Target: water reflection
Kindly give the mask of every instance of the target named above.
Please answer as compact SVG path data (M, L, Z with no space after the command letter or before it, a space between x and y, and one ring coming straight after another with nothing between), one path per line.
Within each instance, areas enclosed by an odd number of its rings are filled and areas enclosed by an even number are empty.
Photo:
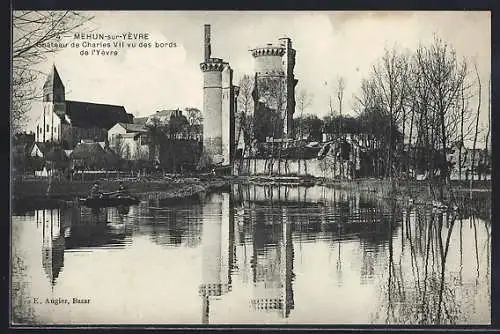
M64 209L54 209L36 210L34 215L36 220L37 228L41 229L42 235L42 266L53 288L56 284L59 276L64 266L64 258L65 252L72 251L90 251L101 248L113 248L122 247L131 241L132 229L123 220L123 216L115 209L87 210L84 208L68 208Z
M58 293L95 294L93 307L81 313L60 308L57 313L46 313L40 308L36 311L52 321L62 323L109 323L112 318L118 323L333 323L443 324L490 322L490 271L491 222L473 215L447 212L418 206L406 206L368 194L354 193L321 187L235 185L229 192L210 193L185 200L149 199L129 208L111 208L94 211L83 208L39 210L13 218L18 234L28 241L33 230L28 227L34 222L41 239L41 266L50 291L33 284L31 295L58 295L54 290L62 282ZM82 287L77 275L100 277L102 269L110 279L99 279L99 287ZM36 283L36 262L27 247L23 252L32 280ZM134 300L134 308L122 307L129 300ZM104 255L97 258L89 255L97 252Z

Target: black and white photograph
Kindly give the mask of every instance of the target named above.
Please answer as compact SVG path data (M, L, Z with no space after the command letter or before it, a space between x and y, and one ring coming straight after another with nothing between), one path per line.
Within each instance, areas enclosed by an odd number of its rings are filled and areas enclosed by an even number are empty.
M11 131L10 324L14 326L91 325L255 325L491 325L492 190L491 183L491 13L487 11L42 11L14 10L12 14L10 127Z

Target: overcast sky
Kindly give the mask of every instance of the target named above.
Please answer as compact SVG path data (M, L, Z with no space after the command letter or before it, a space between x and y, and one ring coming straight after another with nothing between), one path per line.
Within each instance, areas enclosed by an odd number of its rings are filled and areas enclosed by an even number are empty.
M385 48L397 44L402 48L415 49L420 42L426 43L431 42L435 33L455 48L459 57L465 56L477 62L483 84L483 104L481 122L487 123L488 80L490 75L491 53L490 12L484 12L306 12L139 12L103 12L88 13L96 16L88 28L81 29L82 33L91 31L115 34L128 32L137 33L149 33L152 42L176 42L176 48L120 49L118 56L79 56L79 49L64 49L49 58L42 68L46 73L54 62L66 87L67 99L121 105L136 116L144 116L160 109L193 106L202 109L202 74L198 66L203 57L203 24L212 24L212 56L222 58L229 62L234 70L236 83L243 74L252 73L253 59L248 50L258 45L277 41L279 37L286 36L290 37L297 52L295 75L299 81L297 90L304 88L314 94L314 102L306 112L324 116L328 111L329 96L333 95L333 83L339 74L346 78L346 86L344 110L352 109L353 95L359 92L361 79L367 75L371 67L383 54ZM39 108L34 106L33 113Z

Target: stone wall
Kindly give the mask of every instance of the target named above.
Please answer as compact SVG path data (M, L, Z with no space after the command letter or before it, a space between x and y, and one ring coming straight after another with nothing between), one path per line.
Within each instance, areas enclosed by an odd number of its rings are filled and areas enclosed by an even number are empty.
M235 161L234 168L234 175L285 175L310 176L322 178L333 178L339 175L340 167L333 159L328 157L322 160L315 159L299 160L283 160L279 161L277 158L273 159L244 159L242 163L239 161ZM343 170L345 174L348 174L349 168L348 164L344 163Z

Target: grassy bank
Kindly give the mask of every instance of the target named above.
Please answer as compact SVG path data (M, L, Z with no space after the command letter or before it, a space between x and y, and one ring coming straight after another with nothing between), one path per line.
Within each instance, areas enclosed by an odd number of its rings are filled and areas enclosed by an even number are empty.
M438 187L432 187L425 181L396 180L394 188L389 180L373 179L335 180L310 177L279 177L267 176L241 177L220 177L201 175L196 177L178 177L111 179L100 179L100 185L104 192L117 191L121 182L133 193L145 199L159 198L164 199L186 198L202 192L208 192L219 188L226 187L233 182L242 183L253 183L271 185L303 186L320 185L355 191L375 193L376 197L410 201L416 204L431 204L435 200L441 199ZM13 206L18 209L27 207L31 209L42 208L60 207L64 201L70 201L77 197L86 197L94 181L80 181L54 180L49 184L49 179L39 179L18 181L13 183ZM489 206L491 201L491 181L473 181L473 199L470 198L468 181L452 181L450 187L445 188L443 200L445 204L452 204L460 207L473 205L478 206Z
M84 197L88 195L90 189L95 181L84 181L50 180L41 178L33 180L25 180L14 182L12 186L12 196L14 209L21 210L24 208L36 209L37 208L51 208L60 207L66 201L70 201L77 197ZM201 192L206 192L226 186L228 182L226 179L218 177L194 177L190 178L170 177L162 178L140 178L118 179L103 179L99 180L100 185L103 192L109 192L118 190L121 183L132 193L145 198L148 194L161 193L163 198L179 198L188 197Z

